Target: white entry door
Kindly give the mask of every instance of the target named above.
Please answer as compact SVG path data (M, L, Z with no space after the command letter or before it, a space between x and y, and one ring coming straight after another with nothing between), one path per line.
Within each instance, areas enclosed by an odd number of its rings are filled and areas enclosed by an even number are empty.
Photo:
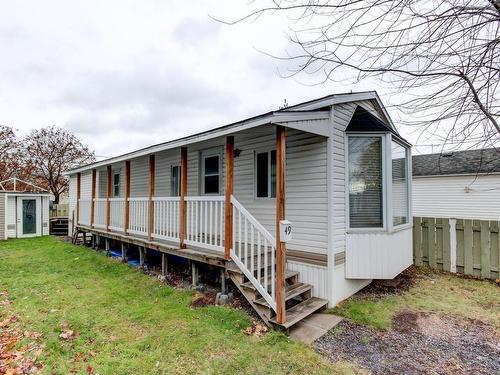
M41 227L42 223L40 222L41 202L40 197L18 197L17 202L17 237L33 237L41 235Z

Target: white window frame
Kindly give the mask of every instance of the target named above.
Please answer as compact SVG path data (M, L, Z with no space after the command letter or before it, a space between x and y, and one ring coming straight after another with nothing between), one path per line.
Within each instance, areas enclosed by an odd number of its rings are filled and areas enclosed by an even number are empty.
M223 178L224 174L222 166L222 150L219 148L212 149L208 149L201 151L200 156L200 174L199 172L200 180L200 195L216 196L222 194L222 190ZM213 157L214 156L218 156L219 164L219 184L217 193L205 193L205 172L204 163L205 159L209 157Z
M345 181L345 186L346 226L348 233L370 233L377 232L379 233L388 231L388 211L389 213L388 201L386 192L388 191L387 174L387 138L391 135L386 133L366 132L358 132L354 133L345 133ZM377 137L381 138L382 178L382 227L376 228L350 228L350 213L349 190L349 160L348 143L350 137Z
M121 177L121 169L114 169L116 170L112 170L112 197L115 198L120 197L121 187L121 182L122 184ZM118 184L115 184L115 176L117 175L119 176L119 180ZM118 195L115 194L116 189L115 191L116 186L118 186Z
M177 164L170 166L170 196L173 197L180 196L181 190L181 181L182 175L181 166ZM178 180L178 195L174 195L173 186L173 180L172 175L173 177L173 172L174 168L178 168L179 173Z
M388 218L388 231L391 232L402 230L413 226L412 213L412 199L411 195L412 189L412 181L411 158L411 148L406 145L397 138L392 136L392 134L389 134L388 139L388 143L391 147L387 147L388 159L391 162L387 172L388 176L388 180L389 190L388 188L389 206L390 218ZM393 225L393 220L392 193L392 142L396 143L404 148L406 153L406 162L405 169L406 167L407 185L407 207L408 223L400 224L396 226Z
M254 182L253 186L254 194L254 199L259 200L274 200L277 198L271 196L272 185L271 178L271 154L273 151L276 152L276 148L262 148L254 150L254 179L253 177ZM263 153L268 153L268 197L258 197L257 194L257 155Z

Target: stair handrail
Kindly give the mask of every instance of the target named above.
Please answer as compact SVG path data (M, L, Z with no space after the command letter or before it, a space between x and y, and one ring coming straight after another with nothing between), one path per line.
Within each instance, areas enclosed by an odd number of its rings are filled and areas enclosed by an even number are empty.
M253 274L245 265L235 251L235 236L233 236L233 242L230 253L230 257L251 283L266 301L273 310L276 311L275 288L275 282L276 284L275 275L276 239L235 197L231 194L231 203L233 207L233 211L238 210L248 221L253 227L254 230L258 231L267 241L271 250L271 276L271 285L272 289L271 294L266 290L259 280L256 279ZM235 216L233 213L233 227L235 227ZM258 259L260 259L260 255L258 253ZM266 253L263 257L267 257ZM255 262L253 258L251 262ZM267 274L267 269L264 278ZM258 250L260 254L260 248ZM267 265L266 259L265 261L266 265Z

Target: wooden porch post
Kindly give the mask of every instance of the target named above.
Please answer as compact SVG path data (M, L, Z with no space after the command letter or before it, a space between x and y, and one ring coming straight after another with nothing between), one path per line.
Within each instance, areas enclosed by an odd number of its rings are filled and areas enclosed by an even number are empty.
M185 241L186 237L187 227L187 207L186 203L185 198L187 194L187 147L181 147L181 176L180 203L180 219L180 229L179 233L180 241L180 248L185 250L186 246Z
M285 183L286 139L285 128L281 126L277 126L276 141L276 302L277 306L276 313L276 320L280 325L286 321L285 292L285 273L286 251L285 243L281 242L280 223L285 217Z
M128 235L128 231L130 219L129 204L130 204L129 200L130 196L130 181L131 175L130 160L125 161L125 195L124 200L125 198L124 207L124 231L125 235Z
M234 160L234 136L228 136L226 139L226 145L225 160L226 166L225 197L225 225L224 229L225 233L224 244L224 248L225 258L228 259L230 258L230 251L233 240L233 213L231 201L231 197L233 193Z
M110 221L110 201L111 193L112 173L112 166L108 164L107 169L107 174L106 205L106 230L109 231Z
M77 194L76 213L76 223L79 224L80 215L80 207L81 189L81 173L77 173Z
M91 190L91 212L90 223L90 227L94 227L95 215L95 205L96 185L96 173L97 173L96 169L92 169L92 178L91 185L92 183Z
M154 226L154 204L153 200L155 188L155 155L153 154L149 156L149 184L148 207L148 240L151 241L152 239L152 234Z

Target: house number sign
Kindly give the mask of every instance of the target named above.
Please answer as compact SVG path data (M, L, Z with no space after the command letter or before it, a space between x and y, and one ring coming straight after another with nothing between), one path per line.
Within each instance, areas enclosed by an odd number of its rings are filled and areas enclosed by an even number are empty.
M281 220L280 223L280 241L285 243L291 241L293 232L293 227L291 222L287 220Z

